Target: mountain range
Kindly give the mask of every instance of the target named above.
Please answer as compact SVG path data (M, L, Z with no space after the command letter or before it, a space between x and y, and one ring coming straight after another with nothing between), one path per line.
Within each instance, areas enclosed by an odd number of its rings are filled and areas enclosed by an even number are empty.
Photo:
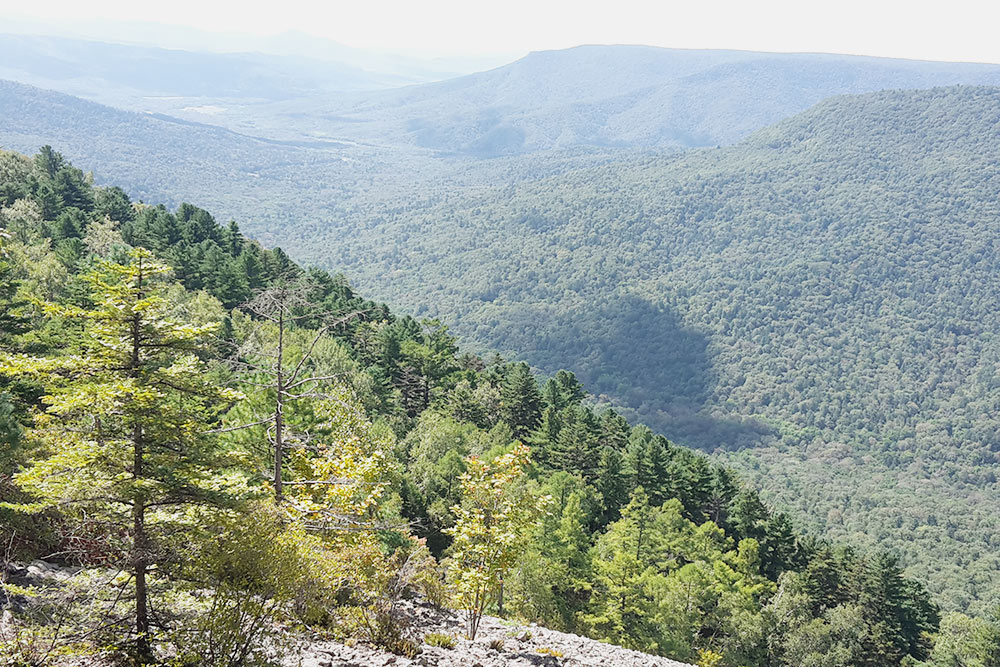
M732 144L758 129L804 110L830 95L960 84L1000 84L1000 67L993 65L927 62L821 54L783 54L714 50L685 50L635 46L582 46L573 49L535 53L503 67L442 82L355 95L317 111L325 133L382 144L392 142L417 145L439 151L488 156L579 145L643 148L654 147L686 148Z

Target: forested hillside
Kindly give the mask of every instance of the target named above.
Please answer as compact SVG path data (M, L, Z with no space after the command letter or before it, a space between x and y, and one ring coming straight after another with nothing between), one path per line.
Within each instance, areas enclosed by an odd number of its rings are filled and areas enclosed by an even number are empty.
M562 370L540 385L525 364L464 354L441 322L401 317L355 293L342 277L299 266L189 203L175 209L133 203L118 187L99 187L47 146L33 158L0 152L0 452L0 532L5 546L0 657L13 664L44 664L87 654L146 664L161 660L204 665L270 664L293 630L377 644L410 657L420 650L420 628L400 627L397 604L405 591L466 610L473 638L479 613L490 610L651 652L712 665L953 665L957 659L985 663L1000 650L1000 628L994 619L947 614L939 626L938 609L920 583L904 576L894 556L804 536L724 467L608 410L593 410L574 374ZM47 579L39 567L20 569L10 560L45 555L77 568ZM422 639L446 646L447 636Z
M897 548L948 606L980 608L998 585L996 452L1000 450L997 281L1000 216L1000 89L961 87L835 98L734 146L673 157L621 161L524 184L412 197L352 214L343 226L298 255L349 272L363 289L415 312L440 316L476 342L508 351L548 372L570 367L602 401L627 408L627 414L680 441L733 460L782 503L808 515L815 531Z

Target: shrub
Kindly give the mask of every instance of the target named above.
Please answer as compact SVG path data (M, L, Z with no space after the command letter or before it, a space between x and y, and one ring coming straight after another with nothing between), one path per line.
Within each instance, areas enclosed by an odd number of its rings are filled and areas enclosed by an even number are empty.
M543 655L547 655L552 657L559 658L563 657L563 653L556 649L545 647L536 648L536 652Z
M444 633L432 632L424 636L424 641L427 645L448 649L454 649L456 645L456 641L454 637Z
M411 659L416 658L421 652L420 647L414 642L406 638L399 637L389 642L384 648L397 655Z
M698 658L697 663L698 667L716 667L723 661L723 655L709 649L700 649L698 652Z
M203 666L224 667L267 664L270 650L281 647L287 638L275 625L281 616L297 611L304 613L309 610L302 600L303 590L315 597L330 588L317 575L325 565L325 552L320 541L297 527L285 525L280 514L273 506L262 504L252 508L245 516L228 517L220 522L189 565L193 574L202 576L201 587L211 592L190 615L194 618L174 635L174 642L188 654L198 657Z
M453 599L453 592L444 579L442 569L427 547L424 539L413 541L409 552L406 556L402 566L400 576L407 587L416 591L428 602L439 609L448 607Z

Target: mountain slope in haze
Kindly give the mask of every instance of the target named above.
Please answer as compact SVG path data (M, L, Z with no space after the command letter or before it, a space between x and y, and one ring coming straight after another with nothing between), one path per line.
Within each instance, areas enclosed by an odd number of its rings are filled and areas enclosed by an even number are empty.
M602 163L615 158L620 151L581 148L482 163L467 157L434 157L426 150L405 147L387 148L320 139L277 140L231 131L218 126L157 114L130 112L48 90L0 79L0 147L32 153L49 143L86 171L93 172L98 183L117 183L136 198L176 205L183 201L205 201L224 219L235 218L246 221L258 239L272 245L292 229L300 230L291 236L340 224L349 210L418 188L422 191L476 188L501 181L512 182L538 178L581 166Z
M996 88L962 87L833 98L734 147L621 162L516 186L413 198L353 215L323 243L311 235L297 255L348 271L362 288L417 313L439 316L484 345L518 352L545 371L570 367L592 391L683 443L723 452L788 504L811 516L815 529L856 540L891 544L955 608L987 601L1000 584L997 462L1000 441L1000 89Z
M310 94L389 87L413 83L412 79L372 72L338 63L251 53L229 54L207 53L49 37L5 34L0 39L0 77L79 94L95 91L113 92L120 89L144 96L217 97L280 99Z
M290 225L293 220L303 222L332 217L339 206L356 192L376 187L389 188L383 175L396 181L413 171L434 173L433 165L421 160L417 169L412 162L418 159L405 153L394 153L390 167L385 156L365 147L334 142L290 142L272 141L233 132L222 128L163 116L124 111L66 95L7 81L0 81L0 146L32 153L45 144L51 144L86 170L93 172L98 183L120 183L135 198L175 205L190 200L210 201L221 216L252 220L263 242L274 242L268 231Z
M241 130L268 130L279 139L290 136L268 122L270 106L293 100L301 107L303 100L333 100L347 91L375 90L438 80L455 74L401 58L360 58L356 51L345 47L336 50L329 42L302 35L285 37L300 43L303 53L315 52L324 56L278 55L251 52L225 53L174 49L49 36L0 34L0 78L58 91L129 110L158 112Z
M960 64L821 54L785 54L705 50L685 50L620 45L590 46L535 53L504 67L442 82L356 95L311 113L324 117L327 133L359 140L416 144L437 150L484 156L525 152L566 145L693 147L733 143L760 128L797 113L827 97L839 94L959 84L1000 84L1000 65Z

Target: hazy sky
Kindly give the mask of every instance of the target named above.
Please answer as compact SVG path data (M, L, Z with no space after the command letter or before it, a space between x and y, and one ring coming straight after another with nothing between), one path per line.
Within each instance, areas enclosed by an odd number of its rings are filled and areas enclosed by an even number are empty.
M659 0L508 0L489 2L469 0L242 0L238 2L211 0L175 0L148 2L133 0L49 0L33 3L18 2L15 14L12 0L0 0L0 24L15 17L70 22L87 18L158 22L210 30L268 34L297 29L361 48L443 54L522 53L531 50L562 48L585 43L632 43L691 48L728 48L779 51L816 51L944 60L964 60L1000 63L1000 2L987 0L906 0Z

